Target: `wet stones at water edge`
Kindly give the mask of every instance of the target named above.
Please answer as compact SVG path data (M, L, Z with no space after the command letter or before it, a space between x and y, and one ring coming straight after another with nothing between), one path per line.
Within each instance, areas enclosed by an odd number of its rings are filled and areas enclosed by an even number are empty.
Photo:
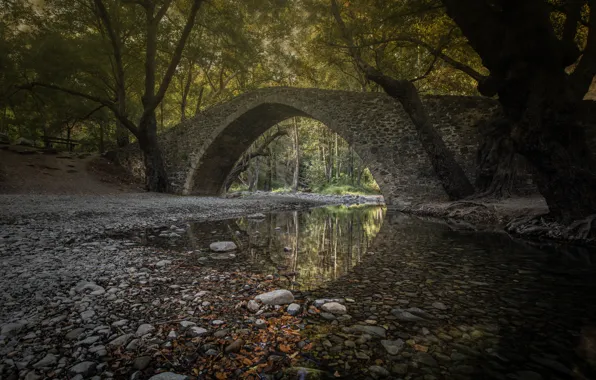
M219 241L221 242L217 242L211 243L209 247L211 251L221 253L233 251L237 249L237 245L234 242L230 241Z
M294 296L289 290L281 289L280 290L276 290L269 292L261 294L255 297L255 300L261 302L266 305L280 305L289 304L294 301Z
M258 220L267 218L266 217L266 215L262 213L255 213L247 216L247 218L252 219Z
M152 376L149 380L185 380L189 379L188 376L176 374L171 372L166 372L156 375Z

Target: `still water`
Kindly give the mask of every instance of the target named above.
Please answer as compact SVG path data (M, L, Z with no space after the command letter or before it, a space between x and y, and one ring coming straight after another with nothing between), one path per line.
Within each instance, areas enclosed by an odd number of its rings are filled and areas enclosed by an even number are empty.
M290 280L291 289L312 289L346 274L352 267L360 262L381 227L385 213L385 207L332 206L300 211L283 212L265 215L253 215L249 217L213 222L190 223L185 233L178 239L173 239L161 230L148 231L149 238L155 244L178 247L194 250L196 259L208 265L227 265L228 261L236 263L241 262L250 270L284 276ZM211 253L208 246L214 241L233 241L241 248L241 252L227 253Z
M504 234L455 231L447 225L404 215L387 213L382 207L341 207L319 208L297 212L286 212L214 222L190 223L185 230L173 236L167 227L144 231L143 238L149 245L160 245L193 252L188 256L204 265L259 272L286 278L288 287L311 299L325 297L351 299L346 306L351 319L336 326L338 331L328 330L329 321L309 320L310 326L323 326L315 343L316 351L305 365L312 364L331 373L348 374L354 378L369 378L374 362L396 378L429 379L596 379L596 277L595 252L590 248L566 247L546 243L538 244L516 241ZM351 335L352 325L382 326L386 333L386 339L392 342L404 341L398 353L391 353L377 340L363 340ZM209 250L209 243L232 239L241 249L231 253L214 253ZM405 319L403 312L407 308L422 317L414 321Z

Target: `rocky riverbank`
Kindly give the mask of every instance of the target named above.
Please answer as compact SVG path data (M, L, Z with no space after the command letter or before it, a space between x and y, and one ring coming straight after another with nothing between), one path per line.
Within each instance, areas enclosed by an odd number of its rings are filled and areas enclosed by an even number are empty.
M358 255L359 264L343 276L309 291L296 287L290 274L268 269L251 259L251 250L233 250L238 232L211 221L247 215L256 220L268 211L301 209L345 201L343 197L251 195L235 199L182 197L150 194L130 194L113 196L0 196L0 378L5 379L152 379L307 379L329 377L352 379L388 378L433 379L477 379L481 378L533 380L567 378L588 379L593 370L585 363L596 360L592 347L596 338L589 316L594 312L593 268L565 255L560 264L555 257L520 247L502 235L454 233L443 224L434 224L400 214L388 215L372 246ZM193 220L205 221L207 245L200 249L174 244L188 233ZM150 244L159 238L165 240L163 245ZM523 348L532 345L531 355ZM260 252L268 248L253 246Z
M185 258L157 248L140 247L136 242L112 238L134 229L165 226L171 235L183 233L189 220L215 220L276 210L294 210L329 204L363 202L367 199L308 194L300 196L255 194L235 199L182 197L153 194L122 194L115 196L52 196L0 195L0 304L0 377L6 379L81 378L146 378L158 372L180 370L193 374L185 355L194 352L194 360L204 360L203 368L197 365L198 373L217 374L218 361L209 360L229 352L238 352L245 346L269 339L277 345L278 338L283 338L281 353L293 349L301 341L287 336L295 326L295 312L272 304L259 303L257 310L247 309L248 302L259 294L280 288L280 277L243 271L241 266L224 264L220 267L188 264ZM251 355L228 363L228 367L242 364L241 368L267 365L268 356ZM296 294L299 304L292 307L304 310L305 300ZM257 317L262 314L267 319L266 326ZM236 341L236 348L227 348Z
M526 198L513 198L501 200L489 199L435 203L405 204L390 206L388 209L418 216L434 218L445 221L455 228L476 231L489 230L505 232L512 236L530 240L542 240L554 242L571 243L587 246L592 246L596 244L596 225L594 216L567 226L550 220L543 215L548 214L548 208L543 198L537 196Z

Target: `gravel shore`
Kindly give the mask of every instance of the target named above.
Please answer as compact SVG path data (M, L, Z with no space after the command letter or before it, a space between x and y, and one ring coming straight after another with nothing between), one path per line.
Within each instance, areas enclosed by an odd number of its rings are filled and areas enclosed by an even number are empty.
M122 378L107 367L106 357L113 357L115 348L129 344L138 328L152 318L143 313L154 299L144 297L144 292L158 284L171 284L177 272L169 267L168 257L155 250L151 252L133 242L109 238L135 228L167 226L174 232L183 232L188 220L216 220L260 212L301 209L330 204L378 202L380 198L323 196L313 194L281 195L255 194L238 198L192 197L140 193L98 196L0 195L0 360L0 378L12 379L23 378L30 380L45 378L88 378L101 373L101 378ZM164 296L181 302L178 308L186 302L175 285ZM214 282L227 280L226 274L220 274ZM124 343L112 342L119 337ZM168 311L176 315L177 309Z

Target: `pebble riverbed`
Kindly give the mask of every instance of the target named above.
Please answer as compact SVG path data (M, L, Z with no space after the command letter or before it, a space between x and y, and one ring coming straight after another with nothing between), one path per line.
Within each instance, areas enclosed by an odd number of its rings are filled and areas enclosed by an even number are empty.
M303 209L327 202L342 203L345 199L310 196L301 198L256 196L236 199L194 198L139 194L113 197L63 197L1 196L0 243L0 378L5 379L190 379L309 379L329 377L352 379L516 379L520 380L595 379L596 347L596 272L589 252L562 253L518 244L502 234L481 234L452 231L448 226L390 213L362 260L350 272L313 290L292 289L286 277L252 268L241 255L225 260L198 261L196 251L139 244L135 239L123 238L133 231L156 231L174 240L185 233L189 220L209 221L277 210Z
M324 204L363 202L371 200L355 197L339 197L304 194L298 197L254 195L241 198L182 197L141 193L112 196L64 196L0 195L0 379L85 378L129 378L149 378L137 370L146 368L149 363L133 364L137 357L148 357L140 354L148 346L133 338L144 336L137 329L147 321L147 309L158 308L165 317L185 313L183 306L187 301L189 288L180 289L176 282L183 281L195 290L193 295L200 294L197 278L212 275L205 270L194 279L181 279L169 257L157 250L150 252L134 243L108 237L148 226L167 226L183 230L187 220L201 221L222 219L258 212L302 209ZM166 306L151 306L156 299L151 293L152 288L165 292ZM131 353L112 367L110 357L120 348ZM229 277L228 273L214 274L215 284ZM201 303L203 295L191 299Z

